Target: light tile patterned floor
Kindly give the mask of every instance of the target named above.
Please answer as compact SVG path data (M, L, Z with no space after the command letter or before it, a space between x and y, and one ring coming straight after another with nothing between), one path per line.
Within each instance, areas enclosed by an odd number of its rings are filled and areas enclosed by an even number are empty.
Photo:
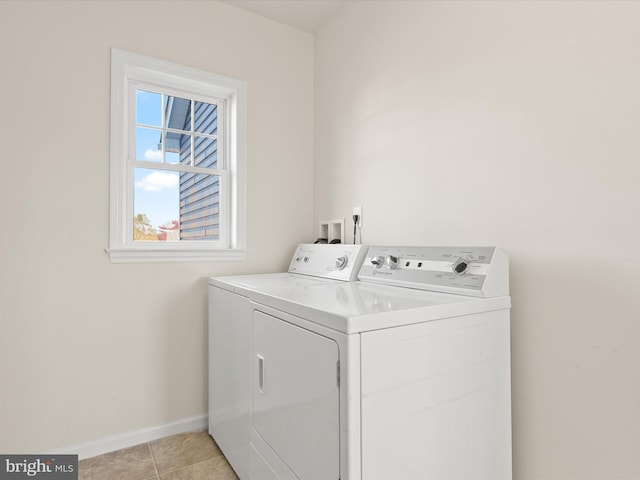
M191 432L172 436L79 461L79 480L239 480L213 440L206 432Z

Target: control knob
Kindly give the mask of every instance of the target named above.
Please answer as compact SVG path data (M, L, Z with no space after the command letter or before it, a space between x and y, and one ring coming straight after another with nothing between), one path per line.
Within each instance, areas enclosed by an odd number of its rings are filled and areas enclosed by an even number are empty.
M341 256L337 258L335 263L336 267L337 270L341 270L345 268L348 262L348 258L345 256Z
M375 268L379 268L384 264L385 260L386 259L382 256L371 257L371 264L374 265Z
M454 274L460 275L464 274L468 269L470 262L467 260L460 258L452 265L452 270Z
M392 255L388 255L385 259L385 265L390 269L394 269L398 266L399 261L398 257Z

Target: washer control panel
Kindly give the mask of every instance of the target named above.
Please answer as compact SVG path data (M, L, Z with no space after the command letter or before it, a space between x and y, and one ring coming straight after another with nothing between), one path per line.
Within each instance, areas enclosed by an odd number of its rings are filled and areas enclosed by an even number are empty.
M433 291L483 297L508 295L508 258L505 251L497 247L415 247L371 246L358 275L359 280Z
M357 280L358 272L365 258L368 249L366 245L328 244L299 244L294 253L288 271L294 273L347 281Z

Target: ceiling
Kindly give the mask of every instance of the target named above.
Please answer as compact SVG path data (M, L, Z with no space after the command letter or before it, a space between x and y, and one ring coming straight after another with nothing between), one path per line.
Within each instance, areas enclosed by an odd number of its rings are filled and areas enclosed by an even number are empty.
M220 0L231 6L239 8L310 33L315 33L325 21L326 21L348 0Z

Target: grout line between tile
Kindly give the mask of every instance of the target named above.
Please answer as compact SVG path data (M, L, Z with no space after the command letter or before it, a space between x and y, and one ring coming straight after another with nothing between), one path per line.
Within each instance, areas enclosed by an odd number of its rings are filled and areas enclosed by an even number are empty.
M156 461L154 453L152 448L150 442L147 442L147 445L151 454L153 464L156 475L157 478L160 479L160 476Z

